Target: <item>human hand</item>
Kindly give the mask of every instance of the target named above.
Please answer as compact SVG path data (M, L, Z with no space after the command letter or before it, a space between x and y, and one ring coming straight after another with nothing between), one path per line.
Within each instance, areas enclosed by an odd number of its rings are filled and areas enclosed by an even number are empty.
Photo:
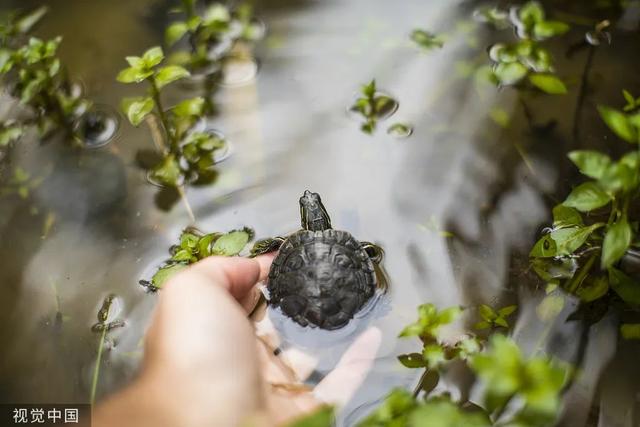
M251 422L255 425L279 425L314 409L323 403L343 404L351 397L369 370L380 342L379 330L371 329L361 335L344 355L334 371L327 375L313 391L299 384L310 366L298 363L288 364L275 354L269 342L276 331L269 331L270 338L256 336L252 323L247 316L259 300L259 291L255 285L266 277L273 255L265 255L255 259L211 257L194 265L173 277L162 290L156 310L146 336L145 355L140 376L135 382L97 408L94 415L95 426L230 426Z

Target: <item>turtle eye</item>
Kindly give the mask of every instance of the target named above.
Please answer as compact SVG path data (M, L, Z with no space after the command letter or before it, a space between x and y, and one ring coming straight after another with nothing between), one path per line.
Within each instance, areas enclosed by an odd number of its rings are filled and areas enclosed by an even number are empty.
M334 263L338 266L344 268L353 268L354 266L352 260L347 256L343 254L339 254L334 257Z

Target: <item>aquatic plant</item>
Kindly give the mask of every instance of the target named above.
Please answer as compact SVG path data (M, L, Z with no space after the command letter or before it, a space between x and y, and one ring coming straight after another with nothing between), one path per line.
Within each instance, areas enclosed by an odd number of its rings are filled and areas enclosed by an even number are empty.
M138 83L147 82L149 92L144 96L123 99L122 108L132 125L137 126L154 113L160 122L161 132L152 134L160 152L153 156L148 156L139 164L149 171L149 178L160 185L172 187L179 187L184 184L203 184L212 182L216 176L214 165L216 161L216 152L226 146L225 140L218 132L196 129L196 124L201 120L205 101L200 97L185 100L170 108L165 108L161 97L162 91L166 86L190 75L188 70L178 65L162 65L165 58L161 47L152 47L141 56L132 56L125 58L130 66L118 73L117 80L123 83Z
M140 279L139 283L149 291L156 291L161 288L172 275L187 267L187 266L210 256L237 256L253 238L254 231L246 227L240 230L233 230L226 233L213 232L205 234L190 226L182 232L179 243L171 247L169 251L171 256L157 271L149 281Z
M205 112L210 115L215 111L212 99L217 81L222 76L224 61L231 56L240 55L239 44L247 46L263 37L264 29L260 22L254 18L251 5L244 3L233 9L221 3L214 3L206 5L200 12L196 6L196 0L181 0L182 6L177 10L183 14L183 19L172 22L165 30L165 38L167 46L172 47L185 38L188 42L170 55L169 62L185 66L191 73L204 75L204 86Z
M104 300L97 314L97 322L92 327L92 331L100 334L100 338L93 373L90 394L90 403L94 405L99 378L99 374L104 347L107 340L107 336L108 332L116 328L125 326L125 321L118 319L112 319L114 316L111 310L113 303L116 298L115 294L109 294Z
M520 7L512 8L511 13L495 9L482 9L475 14L480 20L490 23L498 29L504 29L507 23L514 28L518 38L517 42L509 43L499 43L492 46L489 55L494 64L488 75L490 80L494 83L501 86L520 85L527 82L530 86L549 94L566 94L567 88L563 81L555 75L552 56L548 50L543 46L542 42L556 36L562 35L569 30L569 26L563 22L547 19L541 5L535 1L530 1Z
M29 197L32 191L39 187L45 178L41 176L33 176L19 165L13 169L13 172L7 180L5 180L0 188L0 196L18 195L21 199L25 199Z
M10 13L0 24L0 75L11 96L19 100L22 105L28 107L29 113L24 117L8 120L0 124L0 149L8 147L11 143L20 139L29 128L35 128L41 138L47 138L60 129L77 145L85 144L87 127L81 123L88 120L96 126L100 126L105 117L91 110L92 102L83 98L79 87L71 82L56 52L63 38L57 37L47 40L28 36L29 32L47 12L47 7L41 7L27 14Z
M570 372L569 367L544 356L533 356L527 359L513 340L501 334L491 335L486 343L482 340L471 335L462 337L453 344L441 337L440 329L455 320L462 312L458 306L439 311L431 304L424 304L418 308L420 318L401 332L400 336L417 336L423 344L422 352L399 356L400 363L409 368L427 368L413 394L403 389L394 389L378 408L357 425L361 427L408 425L449 426L504 426L509 425L532 426L547 426L552 425L560 410L560 398ZM435 394L441 373L445 373L448 365L455 361L466 364L480 383L484 392L483 400L480 404L469 401L454 401L448 393ZM516 306L510 306L507 311L511 312ZM489 307L492 314L498 313Z
M486 329L509 328L509 324L507 318L517 310L517 305L512 305L506 306L496 310L489 306L482 303L478 308L478 312L482 320L481 320L474 325L474 328L480 330Z
M598 106L600 116L610 130L621 139L638 147L616 160L605 154L594 150L578 150L570 152L568 156L582 174L590 179L575 187L563 202L553 208L553 225L536 243L530 253L533 267L537 274L551 286L579 297L583 304L594 304L600 301L606 306L622 302L627 309L633 309L640 304L640 289L637 285L637 281L625 273L620 263L630 250L639 246L636 236L637 224L636 211L631 207L636 206L640 187L640 114L635 98L625 90L624 95L627 105L621 110L605 106ZM590 310L591 322L596 322L606 310Z
M378 91L375 79L366 84L361 86L360 95L349 109L349 110L358 114L365 120L361 125L361 129L364 133L371 134L375 131L378 121L386 118L394 113L398 106L398 102L391 97L383 93Z
M444 46L444 42L441 37L436 34L430 32L422 29L415 29L410 33L410 38L415 44L421 48L426 51L432 50L436 48L441 48Z

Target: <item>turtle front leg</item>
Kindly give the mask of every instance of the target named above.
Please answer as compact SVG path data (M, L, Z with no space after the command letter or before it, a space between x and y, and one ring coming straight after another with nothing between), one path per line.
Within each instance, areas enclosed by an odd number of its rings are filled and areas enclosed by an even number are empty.
M385 294L388 289L389 285L389 279L387 273L382 265L382 261L384 256L384 250L380 246L370 242L363 241L361 244L362 249L365 251L374 264L374 268L377 282L377 288L382 290Z
M273 238L268 238L259 240L255 243L250 251L249 257L253 258L257 256L278 250L285 240L283 237L275 237Z
M361 243L362 249L364 249L367 254L374 264L380 264L384 256L384 250L379 246L373 243L364 241Z

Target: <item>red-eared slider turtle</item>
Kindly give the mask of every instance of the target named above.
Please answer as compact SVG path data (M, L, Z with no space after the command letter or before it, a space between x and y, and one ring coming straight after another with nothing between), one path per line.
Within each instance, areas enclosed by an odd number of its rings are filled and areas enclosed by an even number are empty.
M279 237L260 240L253 247L252 256L279 250L271 266L267 286L270 304L281 309L284 314L303 326L312 325L329 330L337 329L346 325L374 294L377 287L385 288L382 274L376 274L376 266L381 262L383 253L381 248L369 242L358 242L349 232L332 229L329 216L318 194L307 190L299 200L300 206L302 229L285 238Z

